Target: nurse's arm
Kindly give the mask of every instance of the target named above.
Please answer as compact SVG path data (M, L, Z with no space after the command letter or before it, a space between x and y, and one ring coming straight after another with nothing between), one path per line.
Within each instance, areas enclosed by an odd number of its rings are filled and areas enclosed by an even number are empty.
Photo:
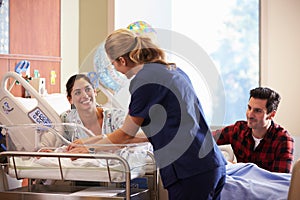
M120 128L111 133L107 134L106 133L106 137L100 137L98 136L90 137L86 139L80 139L75 141L68 146L67 148L67 152L80 153L88 152L88 147L84 145L86 144L94 144L93 148L100 149L105 149L105 146L99 146L99 144L124 144L140 142L147 142L148 140L145 136L144 138L140 137L135 137L144 119L139 117L133 117L129 115L127 115L124 122L123 126Z
M128 115L127 115L124 121L124 122L123 126L112 133L106 135L108 136L104 140L108 139L110 143L117 144L122 144L138 142L144 142L148 141L146 137L140 137L140 134L137 134L142 123L143 123L144 119L140 117L135 117ZM103 141L98 141L101 142L105 142Z

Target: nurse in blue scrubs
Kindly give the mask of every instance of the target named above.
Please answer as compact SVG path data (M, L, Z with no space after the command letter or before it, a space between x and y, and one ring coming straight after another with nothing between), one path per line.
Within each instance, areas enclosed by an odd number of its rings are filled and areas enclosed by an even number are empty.
M125 143L129 143L133 139L140 128L141 128L153 146L154 154L160 173L164 187L168 190L169 199L179 200L196 199L194 200L220 199L220 193L225 182L225 168L226 162L213 139L207 123L199 100L187 75L178 67L173 63L168 63L165 59L165 53L151 39L144 36L139 36L127 29L119 29L110 34L106 39L105 44L105 50L116 70L126 75L131 80L129 89L131 94L131 98L128 113L123 126L119 129L110 134L104 139L90 138L86 140L80 140L69 146L69 151L77 153L83 151L76 147L76 143L112 143L116 144Z

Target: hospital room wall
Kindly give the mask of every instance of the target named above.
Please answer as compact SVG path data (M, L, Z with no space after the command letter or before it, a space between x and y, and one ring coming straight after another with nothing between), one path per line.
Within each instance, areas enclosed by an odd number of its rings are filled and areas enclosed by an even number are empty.
M62 56L61 65L61 87L60 89L61 93L65 93L66 89L65 88L65 84L70 76L78 72L79 60L79 42L78 44L79 38L79 0L61 0L61 58Z
M299 24L300 16L300 0L275 0L277 1L267 0L268 1L263 1L262 8L263 15L262 24L261 66L261 79L262 85L268 85L278 90L282 96L282 100L276 119L282 124L289 129L292 134L300 136L299 118L297 117L300 110L299 104L300 100L300 92L299 88L300 82L299 76L300 72L300 61L299 57L300 47L300 22Z
M107 35L112 30L113 21L113 17L110 17L113 4L113 1L109 0L61 0L61 55L62 59L61 66L61 92L65 94L65 84L70 76L79 72L82 65L93 49L103 41ZM91 68L93 66L91 62L90 64Z
M296 139L300 138L298 113L300 113L300 108L297 103L300 102L300 93L298 88L300 81L298 77L300 73L300 61L299 57L300 47L300 22L300 0L261 0L261 70L260 77L261 85L271 87L278 91L282 96L282 101L276 116L276 121L286 127ZM62 0L62 71L61 78L62 92L65 92L64 84L69 76L79 70L80 65L87 54L91 50L100 42L104 39L107 33L109 33L113 26L113 0L100 0L102 1L92 0L87 1L79 0L66 0ZM83 20L78 18L84 17Z
M261 36L261 85L265 86L269 86L277 90L281 95L283 97L276 116L276 121L286 127L294 137L296 142L295 154L296 158L300 158L300 134L299 119L298 115L300 112L299 101L300 103L300 92L299 88L300 82L299 76L300 72L300 61L299 57L300 47L300 0L262 0L262 13Z

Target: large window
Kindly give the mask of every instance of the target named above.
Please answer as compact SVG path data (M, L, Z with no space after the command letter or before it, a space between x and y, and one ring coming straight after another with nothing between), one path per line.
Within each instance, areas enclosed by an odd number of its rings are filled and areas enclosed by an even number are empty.
M179 67L186 71L192 80L195 89L201 101L210 125L224 125L232 123L237 120L245 119L245 113L249 96L249 90L259 85L259 0L190 0L180 1L164 0L166 1L156 0L151 1L143 0L115 0L115 28L125 27L135 21L145 21L160 32L164 33L169 31L169 36L160 41L169 41L169 46L162 45L167 52L171 61L175 61Z

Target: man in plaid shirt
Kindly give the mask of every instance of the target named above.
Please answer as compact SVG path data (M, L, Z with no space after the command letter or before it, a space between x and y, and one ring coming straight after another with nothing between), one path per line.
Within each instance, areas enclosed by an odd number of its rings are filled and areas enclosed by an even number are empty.
M250 91L250 96L246 113L247 121L237 121L234 125L227 126L220 130L213 131L214 138L216 139L218 145L231 144L231 146L238 162L249 162L257 164L261 168L274 172L290 173L292 168L294 145L294 141L291 135L282 127L274 122L273 120L280 101L280 95L276 92L268 88L258 87Z

